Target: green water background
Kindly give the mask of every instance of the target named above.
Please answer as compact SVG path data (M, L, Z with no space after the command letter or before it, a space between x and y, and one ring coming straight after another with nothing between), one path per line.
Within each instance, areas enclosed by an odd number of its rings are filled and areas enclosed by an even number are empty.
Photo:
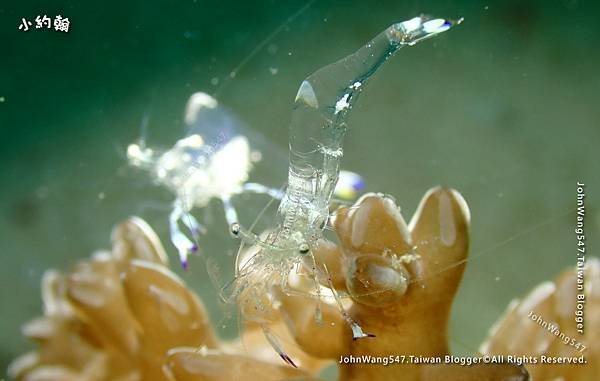
M110 247L110 227L133 213L144 217L157 229L172 257L175 253L166 240L166 218L171 198L167 192L153 186L143 174L127 168L123 152L128 143L139 137L142 118L149 115L148 138L152 144L170 146L181 134L181 114L187 97L194 91L219 92L219 100L257 131L269 137L273 151L285 152L292 99L302 79L311 72L356 50L388 25L424 12L443 17L466 17L462 25L440 37L399 53L371 82L351 120L345 148L344 167L363 174L370 190L394 194L408 220L427 188L440 184L458 188L470 205L472 217L472 257L454 307L451 328L452 349L457 353L473 353L510 300L575 263L574 210L577 180L586 183L586 227L588 252L594 253L600 228L597 191L600 186L598 144L600 140L598 7L590 1L316 1L263 46L259 45L304 4L300 1L62 2L1 2L0 7L0 236L2 261L0 265L0 366L32 346L20 336L20 324L40 313L39 280L46 268L63 269L98 249ZM236 246L228 238L218 203L201 215L212 231L203 248L227 267ZM202 296L216 321L220 319L215 293L198 258L184 278ZM18 31L19 19L42 15L70 17L70 33L47 30ZM272 185L286 175L259 168L253 179ZM232 80L226 78L256 50Z

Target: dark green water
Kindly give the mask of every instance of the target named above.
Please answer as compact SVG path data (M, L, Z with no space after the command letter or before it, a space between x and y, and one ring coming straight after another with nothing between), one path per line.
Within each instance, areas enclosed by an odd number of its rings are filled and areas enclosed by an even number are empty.
M29 347L18 331L23 322L40 313L39 280L48 267L64 268L100 248L108 248L111 226L132 214L139 214L154 225L173 255L165 237L170 194L151 185L144 175L127 168L123 152L128 143L139 137L143 115L149 115L149 141L166 147L181 135L181 114L187 97L194 91L218 92L218 98L253 128L268 136L279 150L285 150L292 101L301 80L316 69L349 54L391 24L424 12L440 17L465 17L465 23L436 39L399 53L372 81L350 121L343 166L364 175L369 189L394 194L408 220L426 189L439 184L455 187L464 195L472 210L472 260L455 304L451 332L455 352L472 353L510 300L575 262L574 210L576 180L586 183L588 250L594 252L600 227L597 192L600 187L598 144L600 140L598 18L600 9L589 1L484 2L472 1L319 1L314 2L263 46L259 45L303 5L302 1L210 2L56 2L52 5L28 2L0 3L0 240L2 244L0 338L0 362L4 369L10 360ZM213 232L205 250L222 253L222 263L227 263L235 246L228 239L218 205L212 205L207 217ZM70 33L47 30L17 30L22 16L32 21L40 15L70 17ZM195 269L185 276L218 317L214 292L198 260ZM268 184L283 176L260 168L254 178ZM234 79L227 79L230 72L244 62Z

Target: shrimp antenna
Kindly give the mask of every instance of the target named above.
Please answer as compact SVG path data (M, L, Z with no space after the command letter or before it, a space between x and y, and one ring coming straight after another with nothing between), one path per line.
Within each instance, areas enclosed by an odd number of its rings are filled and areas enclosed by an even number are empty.
M311 0L301 7L284 21L254 48L245 58L241 60L239 64L231 70L229 74L225 79L220 87L214 93L215 97L218 97L222 91L226 88L242 69L271 41L276 37L290 24L314 4L318 0Z
M362 330L361 326L352 318L346 310L343 305L340 297L337 291L334 287L332 279L327 267L324 263L323 266L327 275L327 281L335 300L342 315L351 328L353 336L353 340L369 337L375 337L375 334L366 333Z

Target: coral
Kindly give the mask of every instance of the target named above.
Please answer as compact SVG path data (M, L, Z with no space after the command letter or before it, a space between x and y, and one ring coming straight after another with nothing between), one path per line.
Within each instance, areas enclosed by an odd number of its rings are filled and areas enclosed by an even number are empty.
M391 355L442 356L448 354L447 327L451 305L465 268L468 251L469 211L464 199L453 189L434 188L425 195L410 223L406 224L395 203L391 198L375 194L364 195L354 207L338 209L334 223L340 245L324 241L315 254L319 264L329 271L332 286L350 295L353 303L348 310L349 317L360 324L363 330L377 337L353 340L348 326L335 307L327 305L323 306L324 325L319 326L313 317L318 302L308 297L292 296L283 299L282 308L298 343L311 355L339 360L341 356L356 356L368 355L385 357ZM483 365L470 366L405 364L388 366L376 366L369 364L340 364L340 380L435 380L450 379L450 373L463 380L476 380L527 379L522 369L508 365L495 366ZM325 336L327 340L314 340Z
M577 286L578 276L576 268L564 271L552 282L546 282L538 286L523 299L512 301L504 315L494 326L487 341L482 345L481 352L492 355L500 355L535 356L539 361L542 355L550 357L578 357L584 355L587 363L583 365L579 364L531 364L525 365L535 380L565 380L574 381L595 379L600 372L600 305L600 259L590 258L583 272L585 301L584 318L584 335L577 332L575 311L577 311Z
M95 253L90 260L79 262L66 276L51 270L44 275L42 285L44 316L27 323L23 328L24 335L38 343L38 349L22 356L10 364L9 373L14 379L31 381L70 380L89 381L188 380L191 373L195 380L227 380L231 379L223 369L245 375L246 379L279 379L303 374L295 369L285 365L262 363L248 356L223 354L221 348L228 345L219 342L213 332L201 301L178 277L167 268L167 260L159 240L146 223L138 218L132 218L114 229L112 252ZM188 362L188 353L194 358Z
M392 198L374 194L365 195L352 207L341 208L335 213L334 226L340 244L322 240L315 250L316 264L326 276L320 282L337 290L334 294L325 287L322 299L274 288L271 296L277 300L271 313L271 329L284 345L286 352L301 369L284 364L271 348L257 324L246 324L242 341L222 342L215 336L201 301L168 267L163 248L153 231L140 219L133 218L114 228L112 252L98 252L89 260L81 262L65 275L50 271L45 274L42 284L44 316L24 325L24 334L38 343L38 348L14 361L9 372L17 380L99 380L164 380L168 381L231 380L317 380L313 376L322 366L343 356L368 354L374 356L405 355L440 356L448 353L447 326L451 305L465 267L468 250L469 213L465 202L455 190L436 188L426 194L410 224L405 223ZM528 379L523 368L510 365L477 365L469 367L454 365L341 365L339 379L346 380L513 380ZM365 331L376 336L353 341L350 322L357 322ZM345 313L340 313L338 302L344 305ZM315 319L316 311L321 311L322 318ZM338 293L351 298L334 298Z

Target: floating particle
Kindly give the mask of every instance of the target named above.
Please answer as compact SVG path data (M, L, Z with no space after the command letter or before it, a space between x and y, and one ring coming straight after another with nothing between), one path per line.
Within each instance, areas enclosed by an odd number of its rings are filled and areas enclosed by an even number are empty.
M219 83L219 78L217 77L213 77L210 82L213 86L217 86Z
M262 160L262 154L261 152L257 150L253 150L250 155L250 158L252 162L258 162Z
M35 193L38 198L40 199L44 199L48 197L49 190L48 190L47 186L40 186L40 187L36 189Z
M272 75L276 75L278 72L278 68L274 67L270 67L269 70Z

